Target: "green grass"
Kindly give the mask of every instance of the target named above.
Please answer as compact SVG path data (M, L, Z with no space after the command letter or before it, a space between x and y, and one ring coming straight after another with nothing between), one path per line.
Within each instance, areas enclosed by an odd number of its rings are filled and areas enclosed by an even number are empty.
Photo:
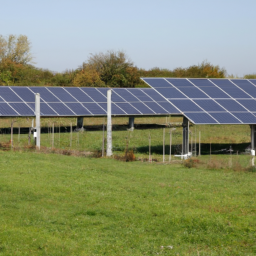
M0 151L0 255L186 255L256 255L256 204L255 199L256 173L188 168L178 165L151 164L138 162L121 162L111 159L98 159L66 156L53 154L6 152ZM173 250L166 247L173 246Z

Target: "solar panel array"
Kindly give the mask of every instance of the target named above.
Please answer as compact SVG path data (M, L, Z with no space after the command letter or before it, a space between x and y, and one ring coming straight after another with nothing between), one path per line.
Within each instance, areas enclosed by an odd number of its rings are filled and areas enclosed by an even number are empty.
M184 115L195 124L256 124L256 79L249 80L241 79L192 79L158 78L143 78L143 80L155 90L163 96Z
M105 116L107 112L107 92L108 88L95 88L55 87L30 87L0 86L0 116L35 116L35 93L40 93L40 110L42 116ZM128 89L122 88L112 89L112 115L118 115L122 116L127 115L165 115L169 113L178 114L181 112L162 96L154 90L149 88L132 88Z

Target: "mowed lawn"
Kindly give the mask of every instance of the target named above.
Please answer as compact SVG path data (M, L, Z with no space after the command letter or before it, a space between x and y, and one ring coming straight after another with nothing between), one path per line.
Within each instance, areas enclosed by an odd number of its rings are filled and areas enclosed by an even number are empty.
M0 151L0 255L186 255L256 255L256 204L255 200L256 186L256 173L186 168L179 164L168 164L133 162L122 162L111 159L101 159L66 156L53 154L10 152Z

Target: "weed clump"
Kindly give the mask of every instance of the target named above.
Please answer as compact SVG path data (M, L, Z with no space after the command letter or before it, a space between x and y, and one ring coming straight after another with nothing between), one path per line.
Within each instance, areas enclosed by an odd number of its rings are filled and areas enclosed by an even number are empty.
M190 158L186 159L183 163L184 166L188 168L193 168L197 166L199 164L199 160L195 158Z
M136 157L133 150L126 150L124 155L122 156L116 155L113 157L117 160L128 162L132 161L136 161Z

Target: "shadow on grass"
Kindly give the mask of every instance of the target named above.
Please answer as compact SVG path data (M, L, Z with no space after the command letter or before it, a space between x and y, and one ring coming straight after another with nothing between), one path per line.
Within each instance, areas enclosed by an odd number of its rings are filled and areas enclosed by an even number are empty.
M215 154L230 154L230 148L231 150L231 154L241 154L246 153L246 149L251 146L250 145L249 143L236 143L238 144L223 143L219 144L219 143L212 144L208 143L202 143L201 146L201 153L202 155ZM151 146L151 153L154 154L163 154L163 145L158 145L154 146ZM181 154L182 152L182 145L178 144L173 144L171 150L172 154ZM136 147L135 149L135 153L148 154L149 150L149 146L144 146L140 147ZM165 154L169 154L170 152L170 146L166 144L165 149ZM196 148L194 144L193 147L193 152L195 151L195 147L196 149L197 155L199 151L199 144L196 144ZM190 144L189 151L191 151L191 146Z

